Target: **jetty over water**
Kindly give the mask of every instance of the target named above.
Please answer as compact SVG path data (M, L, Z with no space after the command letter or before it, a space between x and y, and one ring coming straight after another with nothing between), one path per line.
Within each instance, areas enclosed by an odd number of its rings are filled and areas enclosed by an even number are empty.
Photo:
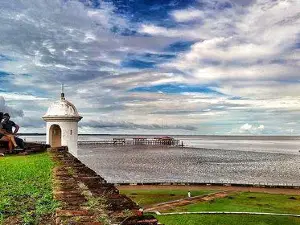
M146 145L159 146L163 145L168 146L180 146L180 141L171 137L165 136L166 137L151 138L139 137L135 137L131 139L119 138L114 138L111 140L91 141L78 141L78 145ZM183 145L182 141L181 145Z

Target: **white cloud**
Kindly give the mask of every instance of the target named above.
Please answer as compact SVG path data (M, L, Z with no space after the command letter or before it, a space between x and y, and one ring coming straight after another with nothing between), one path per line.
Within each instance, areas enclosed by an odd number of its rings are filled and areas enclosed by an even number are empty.
M260 130L264 130L264 125L259 125L257 129Z
M9 101L12 100L22 101L33 100L47 100L47 98L38 97L33 95L26 94L14 93L9 93L1 92L0 90L0 98L1 96L4 100L4 98Z
M203 11L202 11L195 9L190 9L186 10L179 10L173 11L171 15L172 15L177 22L185 22L190 21L196 19L200 19L204 17Z
M196 23L188 26L179 26L175 28L166 29L155 26L148 30L144 28L143 32L154 35L179 36L187 39L194 38L205 39L195 43L188 52L179 54L177 58L171 62L163 65L162 68L176 68L186 73L195 77L195 81L202 82L202 83L230 79L274 80L283 78L288 79L298 77L299 63L298 51L294 48L298 41L298 35L300 31L300 1L258 1L246 8L238 6L218 12L215 16L211 16L216 10L208 7L200 12L206 16L202 19L200 24ZM179 10L182 15L188 16L191 9ZM174 11L174 16L178 11ZM148 28L153 25L147 25Z
M242 125L239 130L239 133L248 134L261 134L265 128L265 126L263 125L257 125L257 126L246 123L247 124Z
M183 38L188 35L191 38L197 38L198 36L198 35L195 31L189 30L191 31L185 31L183 34L180 30L174 29L170 29L154 25L150 24L142 24L139 31L141 33L143 33L157 36L174 37L179 37Z
M252 125L251 125L247 123L247 124L242 125L240 128L241 131L248 131L252 129Z

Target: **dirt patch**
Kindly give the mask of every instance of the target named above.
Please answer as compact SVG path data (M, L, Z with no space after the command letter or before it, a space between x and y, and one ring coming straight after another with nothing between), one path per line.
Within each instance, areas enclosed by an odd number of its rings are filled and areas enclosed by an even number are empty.
M229 193L227 192L217 192L219 193L215 193L202 196L197 196L189 198L186 198L178 200L161 203L155 205L149 206L146 209L145 207L145 212L156 211L164 211L169 210L175 207L183 206L196 203L198 202L211 201L215 199L227 197Z
M154 185L134 185L136 186L128 185L121 185L117 187L120 190L130 190L134 189L147 190L184 190L188 191L197 190L207 190L226 191L230 191L239 192L237 191L246 192L258 192L274 194L298 195L300 195L300 189L280 188L270 188L254 187L224 186L217 186L213 185L209 186L203 185Z
M12 225L21 224L22 220L20 217L16 216L11 216L5 219L3 224L8 225Z

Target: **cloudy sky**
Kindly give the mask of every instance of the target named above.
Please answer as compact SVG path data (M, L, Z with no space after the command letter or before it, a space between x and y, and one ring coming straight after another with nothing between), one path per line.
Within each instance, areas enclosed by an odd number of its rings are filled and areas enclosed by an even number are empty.
M95 0L1 0L0 10L0 111L10 112L15 122L21 125L21 132L45 132L45 125L41 118L45 113L50 103L58 99L60 94L60 84L64 82L66 98L75 104L83 118L80 124L80 133L209 134L271 134L300 135L300 0L112 0L101 1Z

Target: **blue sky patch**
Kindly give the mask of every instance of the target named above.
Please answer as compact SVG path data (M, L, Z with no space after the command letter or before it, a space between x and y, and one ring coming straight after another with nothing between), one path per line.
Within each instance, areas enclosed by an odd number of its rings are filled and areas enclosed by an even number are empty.
M179 52L186 51L190 49L191 45L192 45L196 42L190 41L179 41L174 43L173 43L169 45L169 46L165 48L165 51Z
M85 6L93 8L99 8L100 6L100 0L79 0L79 2L83 3ZM70 0L65 0L66 2Z
M126 60L121 63L122 68L123 67L136 68L141 69L152 68L154 67L156 63L154 62L145 61L133 59L128 59L130 60Z
M0 55L0 61L11 61L13 60L9 57L5 55L1 54Z
M137 33L137 31L131 29L125 28L127 29L120 29L119 27L115 26L112 29L111 27L111 32L120 34L120 35L124 36L128 36L141 35Z
M141 69L148 68L152 68L156 66L157 64L165 62L172 59L176 57L177 56L172 54L156 53L145 53L143 54L129 54L128 56L121 64L122 67L138 68Z
M0 79L6 77L10 75L9 73L2 71L0 71Z
M133 22L149 22L170 27L174 25L170 17L169 12L173 10L182 9L195 5L200 4L195 0L182 1L174 0L146 0L140 1L118 0L107 0L104 2L109 2L113 3L116 8L116 12L127 17L127 18Z
M139 87L129 90L132 92L160 92L172 94L187 92L198 93L215 94L220 95L224 95L221 93L211 89L210 87L198 85L194 85L176 84L163 84L161 85L152 86L144 87Z
M233 7L231 3L229 2L219 2L216 7L218 10L222 10L232 8Z
M166 59L164 60L175 58L176 56L177 55L169 54L158 54L150 53L146 53L143 55L141 56L151 60L159 60Z

